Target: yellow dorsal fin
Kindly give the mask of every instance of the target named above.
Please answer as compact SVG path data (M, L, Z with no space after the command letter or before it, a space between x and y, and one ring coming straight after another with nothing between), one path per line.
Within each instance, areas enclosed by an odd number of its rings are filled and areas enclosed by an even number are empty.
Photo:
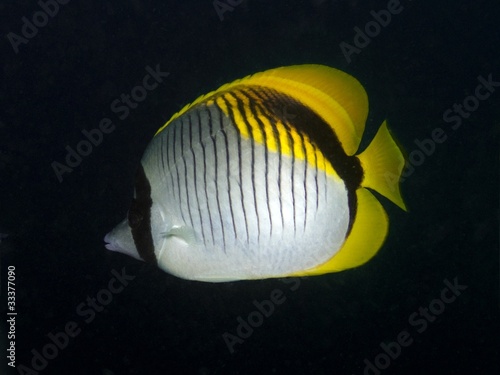
M368 111L368 99L365 91L361 84L353 77L339 70L322 65L306 64L277 68L254 74L224 85L218 89L200 97L180 110L163 126L158 130L156 134L160 132L171 122L195 105L206 100L215 94L229 90L240 85L251 85L267 87L283 93L292 97L310 108L325 120L334 130L348 155L353 155L357 150L363 133Z
M366 149L361 154L357 156L361 162L364 173L364 178L361 185L373 189L387 198L404 210L407 210L400 192L399 182L403 168L405 164L405 160L401 151L389 132L386 121L384 121L373 140Z
M315 268L295 273L288 276L309 276L335 272L359 266L370 260L378 251L381 247L387 235L389 226L387 214L379 202L370 191L364 188L360 188L356 191L357 199L357 207L356 217L351 232L341 248L331 259Z
M368 100L365 90L357 80L348 74L336 69L320 65L309 64L284 67L273 69L247 77L239 82L239 84L264 86L276 90L292 97L310 108L325 120L334 129L347 155L352 155L357 151L364 128L368 112Z

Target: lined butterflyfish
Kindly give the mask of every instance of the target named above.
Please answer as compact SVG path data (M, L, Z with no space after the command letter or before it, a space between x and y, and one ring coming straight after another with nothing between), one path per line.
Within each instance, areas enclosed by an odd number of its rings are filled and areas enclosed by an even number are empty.
M379 251L388 233L388 217L380 202L370 190L376 191L406 211L399 189L399 182L405 159L384 122L364 152L357 153L368 114L368 97L362 85L353 77L336 69L320 65L298 65L272 69L226 84L185 106L157 131L144 153L136 174L134 194L127 218L105 236L106 248L155 264L166 272L185 279L212 282L317 275L345 270L364 264Z

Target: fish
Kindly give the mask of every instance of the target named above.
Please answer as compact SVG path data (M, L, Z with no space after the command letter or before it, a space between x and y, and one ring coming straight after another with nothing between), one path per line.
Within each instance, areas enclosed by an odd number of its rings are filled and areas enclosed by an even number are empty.
M356 78L335 68L314 64L279 67L244 77L199 97L176 113L156 132L143 155L135 176L134 193L126 218L104 237L106 248L155 265L169 274L188 280L214 282L321 275L358 267L369 261L381 248L388 234L389 218L373 190L406 211L398 183L406 160L384 121L371 142L362 152L358 152L368 114L368 99L365 89Z

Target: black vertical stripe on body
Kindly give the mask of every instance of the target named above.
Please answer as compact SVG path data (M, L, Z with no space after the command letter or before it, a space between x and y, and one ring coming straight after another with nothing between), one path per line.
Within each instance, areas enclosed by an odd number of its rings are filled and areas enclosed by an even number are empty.
M317 149L314 143L311 143L313 149L314 157L314 165L315 171L314 178L315 182L316 198L316 213L319 207L319 192L318 177L319 169L318 171L318 166Z
M204 224L203 221L198 194L197 166L196 157L193 147L193 129L192 116L189 116L188 124L189 128L189 147L193 161L193 175L194 191L196 199L196 206L200 222L202 237L204 243L206 241Z
M186 194L187 208L189 218L190 222L192 228L194 228L194 224L192 215L190 198L188 182L188 172L187 163L185 157L185 152L184 148L185 140L184 130L187 126L183 120L181 123L181 141L180 160L182 160L184 167L184 186ZM189 122L188 125L189 127Z
M291 170L291 190L292 200L293 214L294 230L294 234L296 234L297 225L296 224L296 213L295 190L295 151L294 147L295 147L293 138L290 131L290 128L284 123L287 129L287 135L289 143L289 147L290 147L292 151Z
M181 217L184 223L186 223L186 219L184 215L184 209L182 206L182 196L180 179L180 175L178 166L177 141L177 137L178 129L181 123L178 123L174 125L173 134L173 151L174 157L173 164L174 162L176 176L178 193L179 197L180 207L180 211Z
M268 139L267 134L265 130L265 126L260 117L261 108L257 106L255 99L255 95L254 90L250 89L251 90L241 92L248 98L250 104L249 108L251 113L258 125L265 147L264 147L265 179L266 204L270 226L269 233L271 237L273 232L272 221L272 217L270 205L269 194L269 169L268 158L269 150L267 146Z
M245 104L239 96L232 93L232 95L235 99L237 103L237 108L241 115L246 127L247 132L250 136L251 154L251 183L253 195L254 209L256 218L257 226L257 237L260 241L260 220L258 212L257 196L255 182L255 140L253 134L253 127L249 122L245 108ZM240 179L241 186L243 185L243 181ZM242 170L240 167L240 176ZM239 94L243 94L242 92L238 92ZM250 108L250 105L246 106Z
M304 164L303 184L304 194L304 225L303 229L305 230L307 223L307 213L308 203L307 182L307 178L308 162L306 161L302 164ZM302 148L302 154L307 155L306 145L305 144L304 136L303 134L299 132L299 136Z
M224 128L223 123L223 119L224 113L215 101L214 104L219 112L219 120L220 132L223 136L225 153L226 155L226 175L228 190L228 195L231 218L235 238L239 237L236 229L236 224L234 216L233 205L231 194L230 168L230 160L228 139L227 134Z
M242 176L242 166L241 143L241 136L238 131L237 138L237 149L239 181L238 182L240 193L241 203L244 220L246 237L248 243L250 236L249 238L249 233L247 217L244 201L243 185ZM225 103L226 107L228 111L228 115L234 125L236 122L233 110L228 100L225 96L220 96ZM233 129L237 129L236 125ZM227 151L229 154L229 150L227 147ZM228 177L229 175L229 168L228 170ZM231 191L231 189L228 190Z
M151 209L152 205L151 190L151 185L145 174L142 164L140 164L135 176L135 197L132 202L127 216L129 225L136 248L140 257L146 262L157 264L157 260L154 251L154 244L152 236L151 221Z
M259 107L266 116L264 116L268 119L272 129L273 137L275 141L278 152L278 178L277 182L279 195L278 196L280 212L282 228L284 228L284 223L283 206L281 192L281 186L282 164L282 147L276 120L275 117L274 112L265 106L263 105L268 99L267 95L261 90L251 89L253 94L260 99Z
M207 178L206 150L205 145L205 141L202 137L202 121L200 117L200 111L196 111L197 115L198 131L199 137L198 141L201 146L202 150L203 170L203 184L205 195L206 207L210 225L210 231L213 244L215 241L213 223L212 218L212 214L210 208L208 195ZM212 126L210 122L209 127L212 130ZM212 122L211 121L210 116L208 121Z
M293 212L294 234L296 234L297 227L296 218L296 212L295 189L295 164L296 160L295 149L295 142L292 135L293 129L289 122L289 118L288 109L284 104L281 108L278 108L278 115L285 129L287 140L288 138L288 145L291 151L291 188L292 204ZM268 96L275 100L279 99L274 91L269 91ZM265 102L264 105L267 106L269 102ZM276 108L273 109L276 110Z
M328 178L326 170L327 166L327 162L326 158L323 158L323 180L325 195L325 203L328 204L328 197L327 190L328 182Z
M224 249L225 253L226 241L226 237L222 215L220 203L220 198L218 182L218 155L217 144L214 130L213 129L213 123L211 111L208 107L207 110L209 121L208 120L209 128L209 132L212 142L214 157L214 178L216 198L217 208L221 227ZM214 109L220 112L220 108L216 107L214 102ZM208 201L208 191L207 193L207 203ZM220 114L219 117L220 120Z
M171 186L171 190L173 194L174 200L179 201L178 193L176 193L174 179L174 169L171 163L175 163L175 159L174 148L172 141L173 141L172 132L172 128L169 128L166 133L159 135L167 138L167 162L170 178Z
M277 140L277 144L278 150L280 150L278 153L278 182L279 200L280 212L282 224L282 228L286 227L285 226L284 221L283 204L282 193L281 195L282 189L281 183L282 179L282 165L283 163L282 158L283 158L281 150L282 149L281 140L277 126L276 121L275 123L273 118L274 125L273 128L276 129Z
M166 153L166 148L164 143L165 143L164 137L161 137L160 148L161 159L161 163L162 167L161 166L161 170L165 175L166 170L165 169L164 157Z

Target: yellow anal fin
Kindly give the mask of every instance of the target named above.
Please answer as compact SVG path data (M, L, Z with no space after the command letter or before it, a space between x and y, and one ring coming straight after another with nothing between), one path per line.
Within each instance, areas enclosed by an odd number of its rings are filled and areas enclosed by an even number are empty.
M373 140L366 149L358 157L362 165L364 173L364 177L361 186L373 189L387 198L404 210L407 210L401 195L400 190L399 183L402 171L405 164L405 159L400 149L392 137L388 129L386 121L384 121Z
M379 202L370 191L364 188L360 188L356 191L357 201L357 211L355 220L351 231L340 250L328 261L314 268L295 273L288 276L310 276L336 272L351 268L357 267L369 261L378 251L381 247L387 235L389 224L387 214Z

